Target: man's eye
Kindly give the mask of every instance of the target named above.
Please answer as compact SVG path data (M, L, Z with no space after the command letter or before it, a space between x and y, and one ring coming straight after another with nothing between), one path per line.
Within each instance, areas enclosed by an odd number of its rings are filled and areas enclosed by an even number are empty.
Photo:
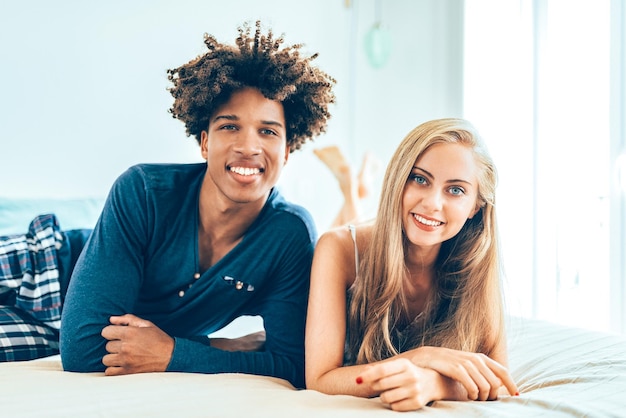
M262 134L267 135L276 135L276 132L272 131L274 130L268 129L262 129L261 132Z
M236 128L236 126L231 124L227 124L229 125L224 125L220 127L220 129L225 130L235 130Z

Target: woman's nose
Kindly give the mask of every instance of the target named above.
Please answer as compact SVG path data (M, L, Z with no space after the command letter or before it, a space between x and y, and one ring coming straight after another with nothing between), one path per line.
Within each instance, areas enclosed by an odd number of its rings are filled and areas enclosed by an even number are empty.
M426 191L424 196L422 200L422 205L426 208L433 211L440 210L442 207L443 201L443 197L440 190L435 189L431 189Z

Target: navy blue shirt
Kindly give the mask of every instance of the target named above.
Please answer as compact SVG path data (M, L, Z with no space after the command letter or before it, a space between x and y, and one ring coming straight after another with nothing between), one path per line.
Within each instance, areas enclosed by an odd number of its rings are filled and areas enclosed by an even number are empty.
M239 244L198 278L199 266L198 253L199 193L207 163L195 164L145 164L132 167L119 177L113 186L96 226L77 262L69 286L62 315L60 349L64 370L82 372L103 371L102 357L106 354L106 341L100 334L112 315L134 314L151 322L176 339L173 354L167 370L206 373L237 372L272 376L286 379L297 387L304 386L304 329L311 262L317 236L312 218L304 208L285 201L276 189L272 190L264 207ZM266 336L264 352L229 352L210 347L207 334L220 329L241 315L260 315L263 319Z

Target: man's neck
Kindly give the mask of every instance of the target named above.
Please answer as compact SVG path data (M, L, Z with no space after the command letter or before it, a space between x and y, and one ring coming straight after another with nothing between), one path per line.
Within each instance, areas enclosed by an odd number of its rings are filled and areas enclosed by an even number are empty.
M244 203L233 202L210 185L203 184L200 191L198 214L198 234L201 265L206 269L214 264L239 243L250 227L254 222L265 205L267 198L259 201Z

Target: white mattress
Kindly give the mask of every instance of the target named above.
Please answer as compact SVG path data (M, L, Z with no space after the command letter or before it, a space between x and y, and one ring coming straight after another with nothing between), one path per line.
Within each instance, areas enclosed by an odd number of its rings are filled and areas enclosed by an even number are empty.
M331 396L308 390L296 390L283 380L258 376L233 374L211 375L175 373L158 373L113 377L105 377L101 373L83 374L63 372L58 356L34 361L0 364L0 417L7 417L219 417L397 417L401 414L389 410L377 399L364 399L348 396ZM581 417L626 416L626 337L563 327L545 322L511 319L509 326L510 367L522 394L518 397L506 397L490 402L437 402L432 406L408 415L430 416L489 417Z

